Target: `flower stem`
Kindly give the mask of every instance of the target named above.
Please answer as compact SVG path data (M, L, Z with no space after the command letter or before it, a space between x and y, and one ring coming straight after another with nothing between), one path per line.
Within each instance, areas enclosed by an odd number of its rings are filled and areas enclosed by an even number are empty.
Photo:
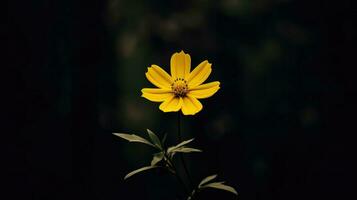
M183 166L185 173L188 178L190 187L192 188L193 186L192 180L190 175L188 171L186 163L182 154L179 154L180 159L183 165ZM178 112L177 125L178 125L178 137L179 143L182 142L181 129L181 114L182 113Z
M188 200L193 200L197 198L195 196L198 191L198 188L195 188L187 199Z
M183 180L179 175L177 169L173 163L165 153L164 157L165 157L167 162L169 165L173 170L173 171L174 172L170 171L177 179L182 186L182 189L183 187L185 193L187 194L185 195L189 194L189 193L188 189L187 189L185 184Z

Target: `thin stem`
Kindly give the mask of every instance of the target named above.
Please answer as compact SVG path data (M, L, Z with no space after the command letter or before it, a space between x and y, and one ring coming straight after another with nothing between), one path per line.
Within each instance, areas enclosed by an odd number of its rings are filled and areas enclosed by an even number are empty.
M189 192L188 189L187 189L185 184L182 178L178 175L177 170L177 169L173 163L168 157L166 154L166 152L164 156L167 162L171 168L172 168L174 172L173 172L169 170L173 175L174 173L174 175L182 186L186 194L186 195L190 193Z
M196 189L194 189L190 195L187 200L194 200L195 199Z
M188 171L186 163L182 154L179 154L180 159L183 165L184 170L186 175L187 175L189 182L189 183L192 189L192 185L193 186L191 177ZM181 114L182 113L178 112L178 121L177 119L178 127L178 137L179 143L182 142L181 129Z
M200 193L200 189L197 187L195 188L194 188L187 200L193 200L197 199L196 196L199 191Z

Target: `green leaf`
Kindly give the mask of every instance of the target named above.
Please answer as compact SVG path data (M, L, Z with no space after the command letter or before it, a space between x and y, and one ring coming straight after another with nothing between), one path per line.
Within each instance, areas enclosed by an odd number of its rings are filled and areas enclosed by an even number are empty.
M203 186L200 188L213 188L227 191L236 194L234 195L238 195L237 191L232 187L227 185L222 184L225 182L212 182L214 183L210 183Z
M182 142L177 145L176 144L176 148L178 148L187 144L193 141L194 139L193 137L192 139L186 140Z
M193 141L195 139L193 138L189 140L186 140L182 142L175 146L169 147L167 152L170 153L176 149L177 149Z
M199 188L203 185L216 178L217 176L217 174L213 175L212 175L205 178L200 182L199 187Z
M154 145L160 149L162 149L162 146L160 140L155 133L154 134L151 130L147 129L148 134L150 138Z
M197 152L202 152L202 150L193 148L191 148L183 146L184 147L181 147L177 149L174 150L174 152L186 153Z
M172 157L177 153L187 153L198 152L202 152L202 150L193 148L189 148L189 147L182 146L182 147L176 149L170 150L172 151L168 153L170 158L174 158Z
M154 153L153 158L151 162L151 166L154 166L161 161L164 157L164 152L160 152L155 154Z
M134 142L143 143L153 147L157 147L145 139L141 137L134 134L130 134L118 133L112 133L115 135L129 141L130 142Z
M159 167L160 166L145 166L147 167L143 167L133 171L127 174L124 178L124 180L125 180L130 177L138 173L151 169Z

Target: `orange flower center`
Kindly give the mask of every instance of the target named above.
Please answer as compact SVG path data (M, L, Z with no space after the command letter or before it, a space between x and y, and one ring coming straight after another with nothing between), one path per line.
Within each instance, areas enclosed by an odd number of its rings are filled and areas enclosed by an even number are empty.
M176 97L182 97L186 96L187 92L188 92L188 88L187 81L185 79L181 78L177 78L174 82L174 83L171 84L171 88Z

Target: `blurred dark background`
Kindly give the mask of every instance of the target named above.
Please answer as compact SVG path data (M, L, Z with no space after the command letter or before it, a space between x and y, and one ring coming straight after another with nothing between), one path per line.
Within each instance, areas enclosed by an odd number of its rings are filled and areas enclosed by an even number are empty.
M143 75L150 64L157 64L168 71L170 56L175 52L183 50L191 55L193 68L206 58L213 63L213 72L209 80L219 80L223 86L214 97L202 101L204 106L203 111L192 117L183 117L184 138L196 137L194 145L204 150L203 154L186 156L195 183L206 176L216 173L230 185L234 186L240 194L239 199L253 200L320 199L348 199L352 190L351 163L352 141L347 136L354 133L354 117L350 117L354 103L346 98L355 94L355 75L349 71L355 58L355 49L352 41L355 35L354 19L356 12L349 1L247 0L230 0L214 1L204 0L144 1L120 0L74 1L70 0L54 1L41 0L23 1L7 1L7 20L3 37L7 43L6 56L2 69L6 72L3 79L5 88L2 92L4 118L5 154L2 164L6 166L5 190L11 195L11 199L55 200L60 199L112 200L123 199L175 199L178 192L174 180L166 174L155 171L136 176L126 181L122 180L126 173L149 163L152 149L139 145L129 144L110 134L114 132L126 132L144 135L146 127L161 135L169 133L169 143L174 144L176 139L176 117L174 113L164 114L158 108L159 104L150 102L140 97L142 87L152 87ZM200 199L235 199L232 194L208 189L200 195Z

